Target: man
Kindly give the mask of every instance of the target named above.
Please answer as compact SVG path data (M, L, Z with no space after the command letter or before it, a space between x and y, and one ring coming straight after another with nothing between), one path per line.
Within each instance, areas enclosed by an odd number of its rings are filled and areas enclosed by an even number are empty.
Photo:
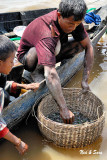
M85 57L84 70L82 83L82 87L86 92L89 88L88 84L88 80L93 60L93 49L88 36L82 24L82 21L85 15L87 8L85 3L84 0L62 0L59 5L59 9L51 12L34 20L28 25L23 34L18 51L17 57L20 62L23 63L25 69L32 72L36 69L37 64L40 65L44 66L44 74L46 79L46 83L52 95L56 101L58 105L60 110L60 114L62 118L65 123L72 123L74 119L74 114L69 110L68 109L64 98L63 95L61 87L60 80L55 68L55 63L59 61L61 61L66 58L72 57L72 53L77 53L78 49L73 46L71 41L68 41L68 34L72 34L75 40L79 42L80 43L79 48L80 49L84 48L85 50ZM61 49L58 55L57 56L56 50L56 46L61 43Z

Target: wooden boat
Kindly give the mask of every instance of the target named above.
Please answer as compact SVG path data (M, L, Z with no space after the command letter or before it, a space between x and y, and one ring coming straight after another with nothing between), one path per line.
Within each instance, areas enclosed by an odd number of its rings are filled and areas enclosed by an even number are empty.
M20 96L10 103L9 104L3 111L3 117L6 122L7 123L9 128L13 128L31 111L32 107L35 103L35 106L40 101L42 97L48 93L48 89L45 83L46 82L43 82L37 92L29 91ZM34 19L55 9L56 8L52 8L50 9L44 9L29 11L6 13L1 13L0 16L0 34L2 34L8 36L9 38L13 38L16 36L13 32L14 27L21 25L27 25ZM64 63L57 67L57 71L59 75L61 82L62 87L75 75L77 71L79 71L82 65L83 65L84 57L85 52L81 50L80 49L80 53L79 53L72 58L71 59L67 59ZM86 31L89 33L89 36L94 47L96 45L98 41L102 36L105 32L107 28L107 17L103 14L106 13L107 13L107 6L103 6L98 13L101 17L102 21L100 25L98 26L91 26L93 27L90 29L90 25L85 25L91 30ZM18 73L17 70L19 71L20 70L22 66L14 68L13 69L14 75L15 73L18 78L17 73ZM79 44L76 42L74 42L74 46ZM15 78L17 78L13 76L13 80ZM17 42L18 41L14 42L17 43Z

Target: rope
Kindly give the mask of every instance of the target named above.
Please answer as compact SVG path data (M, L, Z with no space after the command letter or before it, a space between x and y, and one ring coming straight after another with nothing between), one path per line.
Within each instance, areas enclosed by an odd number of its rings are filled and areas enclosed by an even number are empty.
M47 129L51 131L52 133L57 134L61 134L62 135L62 133L55 132L51 129L49 128L40 121L35 114L35 112L34 110L32 116L34 116L38 122L42 125ZM64 134L68 135L67 134L66 132L64 133L63 134Z
M64 134L68 135L67 132L63 133L56 132L49 128L39 120L35 113L35 110L34 109L36 105L44 96L48 95L48 93L45 93L45 94L39 97L39 98L34 104L31 111L28 116L26 120L26 125L27 123L27 121L31 113L33 117L35 117L38 122L48 130L49 130L53 133L56 134L60 135L59 134L63 135L62 134L66 135ZM92 124L90 123L97 121L95 120L91 122L87 122L80 124L72 125L75 126L79 125L80 126L81 124L81 127L84 123L85 125ZM99 120L99 114L98 110L100 106L97 108L97 112L98 118ZM78 94L77 98L83 94L84 95L82 92L79 92L79 96ZM44 83L45 81L45 79L41 81L40 84ZM88 92L90 92L89 90ZM86 99L88 99L87 97Z
M51 129L49 128L39 120L35 113L34 106L36 105L34 105L31 112L30 111L30 115L32 111L32 116L36 118L37 121L47 129L51 131L52 133L60 135L61 134L62 136L62 134L66 135L64 134L68 135L69 135L69 133L67 134L67 132L63 133L55 132ZM86 122L84 123L86 127L87 123L88 124L92 123L90 122ZM75 126L80 125L78 126L82 125L81 126L84 124L77 124L72 126Z
M61 133L61 135L63 134L66 135L64 134L69 135L69 133L67 131L63 133L55 132L51 129L49 128L39 120L35 113L34 109L32 115L33 116L34 116L38 122L42 125L47 129L51 131L52 133L60 135ZM85 124L85 127L87 124L91 124L88 122L83 123ZM72 126L82 125L81 126L84 124L77 124L75 125Z

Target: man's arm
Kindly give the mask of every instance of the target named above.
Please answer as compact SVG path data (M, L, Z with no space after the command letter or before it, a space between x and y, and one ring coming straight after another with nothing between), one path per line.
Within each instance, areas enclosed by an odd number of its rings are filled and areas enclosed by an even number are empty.
M74 120L74 114L67 108L66 104L62 91L59 77L56 71L55 67L44 66L44 72L45 70L44 74L45 72L46 83L52 95L56 101L58 105L60 110L60 114L65 124L66 123L72 123Z
M93 48L91 43L89 37L86 38L82 41L80 42L83 47L84 47L85 51L85 55L84 68L83 74L82 85L81 83L84 93L88 90L89 90L88 81L91 69L92 69L94 59Z

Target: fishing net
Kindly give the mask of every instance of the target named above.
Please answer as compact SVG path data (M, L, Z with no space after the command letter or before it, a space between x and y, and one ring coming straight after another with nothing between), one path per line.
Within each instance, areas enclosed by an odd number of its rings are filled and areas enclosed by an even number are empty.
M74 114L75 115L76 113L81 114L84 118L85 116L85 121L81 121L81 115L80 118L81 123L80 124L77 122L73 124L65 124L62 122L54 121L58 118L50 119L49 116L52 115L57 116L58 113L59 115L59 108L57 104L51 95L52 94L49 94L43 98L38 107L37 117L38 119L38 124L41 132L45 137L47 140L51 141L58 146L62 147L71 148L76 148L83 147L90 144L96 140L101 134L103 129L105 120L103 108L104 107L100 99L91 92L90 91L86 94L82 94L82 90L78 88L64 88L63 90L63 94L65 98L68 107Z

